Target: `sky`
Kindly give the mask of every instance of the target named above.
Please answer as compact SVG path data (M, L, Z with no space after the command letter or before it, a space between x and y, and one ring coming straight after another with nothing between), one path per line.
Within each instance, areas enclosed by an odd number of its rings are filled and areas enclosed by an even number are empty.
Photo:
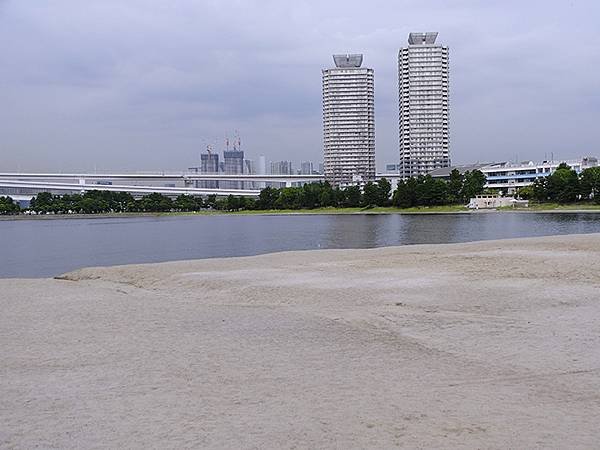
M364 65L375 70L376 154L378 170L398 160L397 50L406 44L409 31L439 31L438 42L450 46L451 156L453 163L575 157L600 154L600 1L516 0L493 1L457 0L438 1L272 0L0 0L0 171L36 171L181 170L199 163L199 155L209 145L222 152L226 139L239 135L248 159L265 155L267 160L322 161L321 69L331 67L333 53L364 53Z

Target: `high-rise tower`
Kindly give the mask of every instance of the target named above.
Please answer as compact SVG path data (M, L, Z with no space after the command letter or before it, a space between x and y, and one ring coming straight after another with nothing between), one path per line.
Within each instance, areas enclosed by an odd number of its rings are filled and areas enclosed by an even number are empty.
M209 148L206 153L201 154L201 161L200 172L203 174L218 174L219 170L219 157L218 153L212 153ZM197 187L208 188L219 188L219 181L200 181Z
M375 136L374 113L374 74L372 69L361 67L363 55L334 55L335 68L322 70L323 84L323 122L324 144L324 173L327 180L336 186L371 181L375 176Z
M232 151L227 150L223 152L224 156L224 164L223 168L224 173L229 175L236 174L240 175L244 173L244 152L240 150L235 149ZM219 184L223 187L229 189L243 189L243 182L237 181L223 181Z
M426 33L409 33L408 47L400 48L398 62L399 84L399 146L400 152L399 173L405 178L421 175L450 165L449 130L449 47L436 44L437 32Z

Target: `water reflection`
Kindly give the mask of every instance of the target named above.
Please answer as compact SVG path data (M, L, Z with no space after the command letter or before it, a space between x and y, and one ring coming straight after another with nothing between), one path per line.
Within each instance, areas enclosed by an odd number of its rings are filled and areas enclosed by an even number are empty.
M327 216L325 227L319 227L321 230L321 238L319 242L319 248L369 248L377 246L378 238L381 233L380 229L383 221L377 220L377 216L361 215L352 216L334 215Z
M287 216L190 216L114 219L77 219L0 221L0 233L4 247L0 255L0 277L25 277L52 276L82 267L216 257L239 256L290 250L328 248L366 248L405 244L461 242L478 240L563 234L600 232L600 214L558 214L481 213L475 214L417 215L309 215Z

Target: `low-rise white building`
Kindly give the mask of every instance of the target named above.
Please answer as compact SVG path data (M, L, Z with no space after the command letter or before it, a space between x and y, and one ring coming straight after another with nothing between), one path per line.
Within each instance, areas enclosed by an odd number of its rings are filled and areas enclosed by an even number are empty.
M431 177L442 178L449 178L450 172L455 169L462 173L467 171L478 170L482 172L487 178L486 188L499 190L506 195L511 195L516 193L518 189L531 185L538 178L545 177L553 173L561 163L566 163L574 170L579 173L588 168L598 166L598 159L594 157L585 157L574 160L543 161L538 163L531 161L527 161L519 163L509 162L485 163L480 163L462 166L450 167L437 170L430 173Z
M486 187L500 190L506 194L513 194L519 189L533 183L536 178L546 177L554 172L561 163L565 163L578 173L590 167L594 167L598 166L598 160L594 157L586 157L576 160L550 161L544 161L540 163L536 163L532 161L523 162L518 164L507 162L489 164L479 169L486 175L487 183Z
M472 209L491 209L503 207L528 207L530 203L526 200L518 200L512 197L505 197L497 195L478 195L478 196L471 198L467 208Z

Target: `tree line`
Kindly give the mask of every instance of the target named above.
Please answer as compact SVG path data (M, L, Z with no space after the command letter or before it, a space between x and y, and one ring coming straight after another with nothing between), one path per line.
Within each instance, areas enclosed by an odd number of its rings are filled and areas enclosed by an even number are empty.
M93 190L80 194L55 195L44 191L31 200L29 210L40 214L49 213L61 214L76 213L83 214L137 212L190 212L204 210L238 211L243 210L288 210L311 209L331 207L336 208L363 208L392 206L402 208L443 205L464 204L471 198L484 192L486 179L482 171L474 170L462 174L454 168L447 181L427 175L400 181L393 194L390 182L385 178L366 184L362 190L357 186L334 188L327 182L306 184L302 186L278 188L268 187L261 190L258 198L229 196L218 198L215 194L205 197L181 195L173 199L158 193L152 193L136 199L130 193ZM600 167L588 168L579 174L563 162L551 175L536 179L533 184L518 191L519 197L540 202L572 203L591 199L600 205ZM17 214L21 212L20 206L9 197L0 197L0 215Z
M259 199L237 199L231 196L217 203L216 209L233 210L247 209L266 210L288 210L311 209L328 207L341 208L363 208L392 206L402 208L442 205L464 204L472 197L484 192L486 180L484 173L477 170L462 174L456 168L451 172L449 180L437 179L427 175L399 182L397 189L392 193L391 184L385 177L375 182L368 182L362 190L357 185L344 188L334 188L328 182L307 184L300 187L287 187L279 189L268 187L260 191Z
M15 203L11 197L0 196L0 215L10 215L19 214L20 210L18 203Z
M483 193L485 189L486 179L485 175L479 170L468 171L462 174L456 169L452 169L448 180L444 180L427 175L400 181L396 190L392 198L393 205L400 208L405 208L421 206L449 205L454 204L465 204L472 198Z
M519 190L518 194L521 198L535 200L541 203L550 202L555 202L564 204L592 200L597 204L600 204L600 167L594 167L585 169L579 174L565 163L561 163L558 167L552 174L545 177L537 178L532 185L523 188Z
M79 194L55 195L44 191L31 200L29 209L40 214L48 213L61 214L73 213L88 214L104 213L147 212L196 211L206 207L202 198L188 195L181 195L174 200L159 193L151 193L136 200L130 193L94 190Z
M254 210L288 210L311 209L331 207L335 208L378 207L395 206L400 208L464 203L469 197L484 192L485 176L479 171L468 172L462 175L457 170L453 170L448 181L424 176L401 182L393 193L390 182L384 178L374 182L368 182L362 190L357 185L344 188L334 188L327 182L306 184L302 186L277 188L269 187L263 188L257 198L231 196L220 198L213 194L205 198L188 195L181 195L173 199L158 193L149 194L137 199L128 193L105 191L88 191L82 194L55 195L47 192L40 193L30 201L30 210L40 214L50 213L59 214L78 213L83 214L137 212L170 212L174 211L191 212L209 209L227 211Z

